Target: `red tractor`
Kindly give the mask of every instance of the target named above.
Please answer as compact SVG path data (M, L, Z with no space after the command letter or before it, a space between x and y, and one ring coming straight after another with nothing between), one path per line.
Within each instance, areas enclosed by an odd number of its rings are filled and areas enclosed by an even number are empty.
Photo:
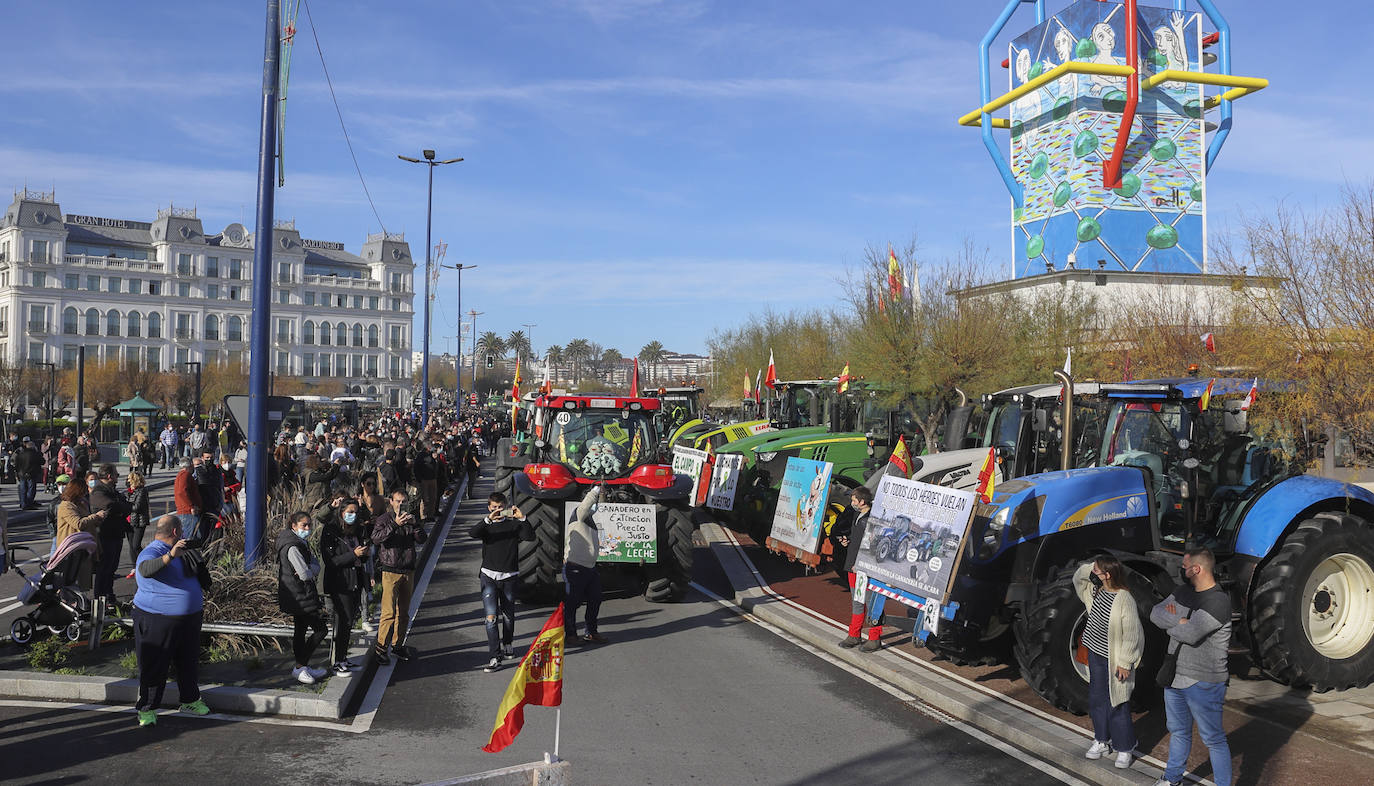
M601 529L601 560L637 567L645 581L645 597L654 602L676 601L685 594L692 577L692 535L694 527L689 510L692 478L676 473L660 453L661 438L654 419L662 403L655 398L589 394L563 395L541 395L533 404L533 435L521 456L503 459L503 464L524 463L512 476L515 499L534 528L535 540L521 544L518 591L525 600L552 601L561 593L565 526L578 502L595 486L603 487L595 517Z

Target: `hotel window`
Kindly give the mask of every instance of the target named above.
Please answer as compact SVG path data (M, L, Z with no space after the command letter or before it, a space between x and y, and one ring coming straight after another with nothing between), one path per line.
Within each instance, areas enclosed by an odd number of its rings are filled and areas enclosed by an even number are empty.
M219 271L219 262L218 257L210 256L206 258L206 269L205 276L212 278L218 278L220 274Z
M44 361L44 345L40 342L30 342L29 347L28 360L33 363L40 363Z
M367 376L374 379L378 373L378 358L374 355L368 355L366 359L366 368Z
M319 355L319 363L318 376L325 377L331 376L331 355L327 353L323 353Z
M39 271L32 272L32 286L40 288L46 287L46 273Z
M146 350L146 366L149 371L160 372L160 348L156 347L148 347Z
M30 332L37 332L41 331L45 333L47 329L47 307L43 305L35 305L30 305L29 318Z
M336 306L339 308L345 308L347 299L345 295L340 294L336 296Z
M232 341L242 341L243 321L239 316L230 316L228 320L227 336L227 340Z
M177 287L177 297L186 298L190 296L190 284L187 282L178 282Z
M147 338L162 338L162 315L157 312L153 312L148 315L147 322Z
M292 274L291 263L287 262L280 262L278 265L278 277L277 279L279 283L288 283L292 282Z
M379 309L379 296L371 296L368 300L368 308L374 311Z
M189 350L185 348L179 348L176 350L175 357L176 363L179 370L183 368L185 363L189 362Z
M182 253L178 254L177 267L177 274L185 276L192 274L193 270L191 254Z
M218 284L208 284L206 288L206 297L209 299L219 299L220 293Z
M307 319L303 324L302 343L306 345L313 345L315 342L315 326L313 322Z
M148 294L152 296L156 296L160 294L161 289L160 285L160 281L153 280L148 282Z
M228 299L233 300L239 300L240 290L239 286L230 286L228 289Z
M315 376L314 361L315 357L314 353L303 353L303 362L302 375L308 377Z
M350 376L355 377L362 377L363 363L362 356L357 354L351 355L350 370Z
M288 290L277 290L277 304L289 304L289 294Z
M311 306L315 306L315 292L311 291L306 291L303 293L304 297L304 305Z
M128 281L128 294L142 294L142 280L137 278L130 278Z
M79 335L79 315L77 310L73 307L69 307L64 310L63 314L62 331L64 335Z
M347 355L343 354L336 354L335 359L335 370L337 376L347 376Z
M100 318L99 311L94 308L90 308L85 313L85 335L90 336L94 336L99 335L99 328Z
M79 274L69 274L64 275L64 289L75 290L79 289L80 279Z
M390 378L395 379L401 378L401 369L400 358L396 357L392 357L390 360Z
M111 309L106 314L106 327L105 336L118 337L120 334L120 327L121 319L118 310Z
M285 375L289 374L289 353L279 350L276 354L276 373L279 375Z
M242 278L242 268L243 262L239 259L235 259L231 258L229 261L229 278L231 279L238 280Z
M355 295L353 298L353 309L363 309L363 297L360 295Z
M48 263L48 241L44 240L32 240L32 250L31 261L34 263Z
M78 347L74 345L64 345L62 349L62 359L61 364L63 369L70 369L75 367L77 362Z
M204 353L204 362L206 365L211 367L220 365L220 351L215 349L207 349Z
M293 337L293 325L290 319L278 319L277 324L277 330L276 337L278 342L286 343L292 341Z
M88 275L86 277L86 290L91 291L100 291L100 276Z
M401 312L401 303L400 299L396 298L391 298L390 300L392 312Z
M378 326L374 324L367 327L367 346L371 348L377 348L379 345L379 331Z
M112 276L107 278L107 291L111 293L120 293L122 288L123 280L122 278Z
M141 333L141 315L136 311L131 311L127 317L127 337L140 337Z
M204 335L205 340L210 341L219 341L219 317L213 314L206 316L205 320Z

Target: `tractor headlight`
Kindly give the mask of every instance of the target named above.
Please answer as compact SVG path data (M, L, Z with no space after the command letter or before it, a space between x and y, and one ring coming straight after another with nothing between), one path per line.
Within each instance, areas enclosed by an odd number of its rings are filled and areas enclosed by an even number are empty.
M978 551L979 559L989 559L996 553L1004 531L1009 520L1012 508L1004 507L995 514L989 521L984 531Z
M777 457L777 452L773 451L766 452L761 452L756 454L757 463L767 463L772 461Z

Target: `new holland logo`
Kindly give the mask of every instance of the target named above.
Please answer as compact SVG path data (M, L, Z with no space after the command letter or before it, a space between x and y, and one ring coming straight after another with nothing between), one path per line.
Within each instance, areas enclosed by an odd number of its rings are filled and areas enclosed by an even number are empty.
M1125 506L1125 512L1127 516L1132 517L1143 515L1146 509L1145 499L1140 496L1131 496L1128 500Z

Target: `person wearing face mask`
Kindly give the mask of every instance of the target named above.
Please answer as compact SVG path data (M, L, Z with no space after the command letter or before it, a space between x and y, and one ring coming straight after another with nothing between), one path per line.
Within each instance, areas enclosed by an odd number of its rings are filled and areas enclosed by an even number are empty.
M1124 566L1115 556L1103 555L1080 566L1073 576L1075 590L1087 609L1087 620L1081 641L1088 651L1089 683L1089 710L1094 730L1094 742L1085 754L1086 758L1095 760L1116 751L1116 768L1128 769L1136 757L1137 740L1130 711L1130 697L1134 688L1136 671L1143 654L1143 632L1135 602L1126 584Z
M298 511L288 516L288 527L282 530L276 541L278 573L278 600L280 609L294 618L293 651L296 664L291 675L303 684L313 684L326 676L327 670L310 668L308 663L311 656L327 634L328 630L315 580L321 569L319 561L315 559L308 542L311 520L307 513Z
M57 525L56 542L59 546L69 537L79 532L85 532L98 539L99 524L108 516L104 510L91 514L89 500L89 481L81 475L69 482L63 492L57 513ZM91 586L93 568L91 560L83 560L74 578L76 585L84 589Z
M1164 687L1166 716L1170 739L1168 763L1159 784L1173 786L1182 782L1191 747L1194 723L1203 742L1208 747L1214 782L1220 786L1230 786L1232 773L1231 755L1221 720L1228 678L1228 648L1231 636L1231 603L1227 592L1219 586L1214 575L1215 557L1208 548L1190 548L1185 553L1179 573L1184 582L1152 610L1151 621L1169 635L1168 653L1177 657L1173 678Z
M360 506L356 500L336 498L329 506L320 507L314 519L322 525L320 548L324 569L324 590L330 598L333 638L333 671L337 674L346 674L356 666L347 659L353 623L357 619L361 604L361 592L364 585L364 560L369 550L363 539Z
M100 549L95 574L95 595L106 599L112 609L117 602L113 586L115 573L129 529L129 515L132 511L132 507L126 498L117 490L118 478L118 467L112 463L101 466L99 473L92 473L89 500L90 508L94 511L106 513L98 529Z

